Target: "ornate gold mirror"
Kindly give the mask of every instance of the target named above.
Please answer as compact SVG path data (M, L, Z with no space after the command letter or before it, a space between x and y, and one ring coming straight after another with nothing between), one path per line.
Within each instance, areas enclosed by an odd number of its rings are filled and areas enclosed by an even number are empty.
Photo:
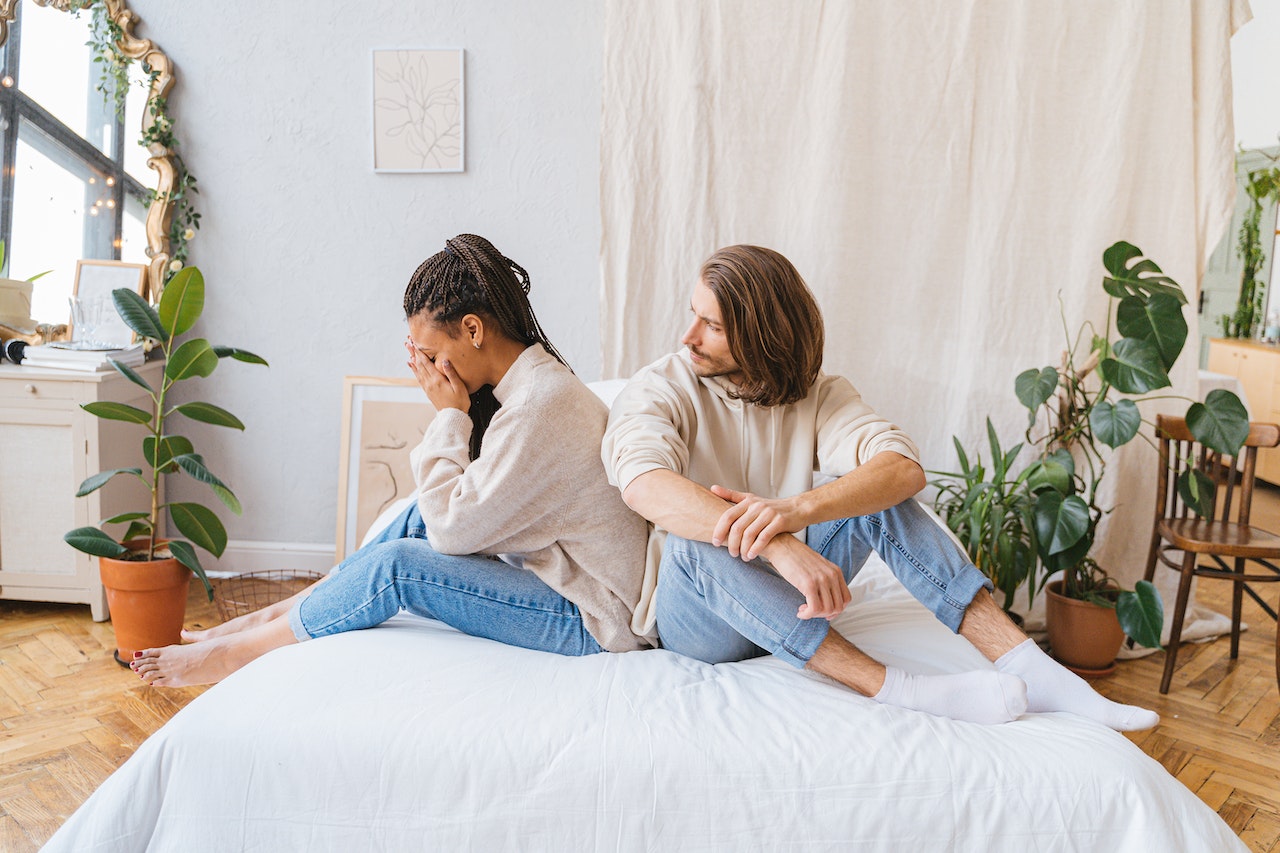
M34 323L53 324L65 311L76 259L94 258L146 264L147 297L156 299L168 276L185 261L186 245L199 221L189 202L194 183L177 153L166 99L175 82L171 59L152 42L134 34L138 21L124 0L22 0L0 0L0 41L5 59L0 84L0 123L4 136L3 202L0 206L0 239L9 240L11 278L21 279L56 265L57 285L37 281L34 286L45 304L31 312ZM52 334L46 324L37 333L0 325L0 337L47 338Z

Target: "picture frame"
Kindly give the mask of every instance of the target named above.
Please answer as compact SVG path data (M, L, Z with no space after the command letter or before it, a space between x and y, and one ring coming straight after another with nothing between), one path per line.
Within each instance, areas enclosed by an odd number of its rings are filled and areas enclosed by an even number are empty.
M133 290L141 295L145 294L147 271L147 265L109 260L78 260L72 291L73 302L80 306L79 312L73 310L68 330L69 339L75 341L80 339L77 334L77 325L91 318L92 328L81 328L80 332L88 332L92 343L102 348L124 348L136 342L137 336L119 315L114 306L112 291L121 288Z
M394 502L414 493L416 486L409 463L409 453L418 444L436 412L414 377L345 376L344 382L342 425L340 447L337 522L335 559L340 562L356 551L372 523Z
M374 171L378 173L436 173L465 171L465 51L461 48L381 48L372 50L372 119Z

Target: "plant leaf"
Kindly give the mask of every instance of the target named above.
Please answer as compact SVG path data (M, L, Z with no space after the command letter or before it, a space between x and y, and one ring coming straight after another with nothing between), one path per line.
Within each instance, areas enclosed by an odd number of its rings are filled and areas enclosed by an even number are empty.
M1090 519L1089 507L1079 495L1064 496L1055 490L1046 490L1037 495L1035 507L1036 530L1039 540L1049 555L1061 553L1077 543L1088 531Z
M127 542L136 538L150 537L151 531L151 524L140 521L132 521L121 540Z
M197 267L184 267L165 284L159 303L159 318L164 329L168 330L170 336L175 337L189 330L202 313L205 299L205 288L202 274Z
M1021 373L1015 380L1015 391L1018 398L1032 412L1047 401L1053 394L1058 386L1059 378L1058 371L1051 367L1044 367L1038 371L1032 368Z
M197 376L206 377L212 373L218 364L218 358L206 339L197 338L185 342L172 352L165 368L165 377L174 382Z
M160 341L165 340L164 328L156 311L137 293L126 288L119 288L112 291L113 301L117 311L126 324L138 335Z
M116 516L109 518L102 522L104 524L116 524L148 517L148 512L127 512ZM130 537L125 537L126 540Z
M168 545L171 554L183 565L193 572L200 580L204 586L209 600L213 601L214 593L206 573L199 561L197 554L190 544L182 540L169 540Z
M81 405L85 411L98 417L112 420L116 420L139 424L148 424L152 418L152 414L132 406L122 403L107 401L97 401Z
M1187 300L1181 289L1174 280L1162 274L1161 269L1151 260L1143 259L1130 267L1129 261L1142 256L1141 250L1126 241L1119 241L1103 252L1103 265L1111 275L1104 278L1103 287L1108 294L1118 299L1128 296L1149 296L1160 293L1171 296L1184 305Z
M1089 416L1090 427L1097 438L1110 447L1117 448L1131 440L1137 433L1141 424L1141 416L1137 407L1131 399L1120 399L1115 404L1105 401L1096 404Z
M89 477L83 481L76 493L75 497L83 497L99 489L118 474L126 473L141 477L141 469L136 467L115 469L100 472Z
M1216 502L1216 485L1208 476L1199 470L1194 468L1183 471L1179 476L1177 482L1177 490L1184 503L1202 517L1207 517L1211 515Z
M64 535L64 541L77 550L96 556L103 556L111 558L119 557L127 553L127 549L107 534L94 527L82 527L73 530Z
M1143 580L1137 583L1133 592L1124 591L1119 594L1116 603L1116 611L1121 627L1127 635L1140 645L1150 648L1161 648L1160 640L1163 622L1163 606L1158 592L1151 582Z
M230 357L236 360L248 363L260 364L265 366L269 366L266 360L252 353L242 349L226 346L216 345L212 348L219 358Z
M161 437L158 446L154 436L146 436L143 440L144 459L154 468L159 469L163 473L169 473L176 469L173 463L174 457L193 452L193 447L189 439L182 436L174 435Z
M1159 351L1154 343L1134 338L1123 338L1114 345L1113 358L1102 359L1099 369L1103 379L1123 393L1132 394L1142 394L1155 389L1166 387L1171 384Z
M187 502L168 504L171 517L180 531L196 545L210 552L216 557L221 555L225 549L227 541L226 531L218 517L209 509L199 504Z
M237 515L241 514L242 508L239 501L226 485L207 468L202 457L194 452L174 457L174 462L185 472L193 478L210 486L222 502Z
M1116 317L1117 329L1124 337L1150 341L1155 344L1166 370L1170 369L1183 349L1188 331L1180 302L1168 294L1159 293L1153 295L1147 300L1134 296L1124 298L1119 304Z
M139 375L133 368L114 359L107 359L116 371L135 384L145 389L154 397L154 391L144 378Z
M1249 434L1248 414L1243 404L1235 394L1225 389L1215 389L1207 395L1204 403L1193 403L1188 409L1186 416L1187 426L1196 440L1223 454L1234 457L1238 455Z
M237 417L224 409L206 402L193 402L176 406L173 411L178 412L194 420L209 424L244 430L245 426Z

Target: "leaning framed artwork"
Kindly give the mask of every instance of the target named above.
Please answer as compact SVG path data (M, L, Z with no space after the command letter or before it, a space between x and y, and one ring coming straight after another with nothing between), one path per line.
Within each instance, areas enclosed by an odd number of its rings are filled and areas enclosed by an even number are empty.
M464 49L410 49L375 49L372 53L373 77L373 147L375 172L464 172Z
M385 509L397 500L413 493L415 486L408 455L420 441L436 412L415 379L357 376L344 377L343 415L341 435L336 546L336 559L340 562L355 551L371 525Z
M104 260L79 260L77 265L71 300L72 310L72 322L69 331L72 340L103 348L122 348L136 342L136 335L119 315L114 306L112 291L122 288L132 290L142 295L146 285L147 265Z

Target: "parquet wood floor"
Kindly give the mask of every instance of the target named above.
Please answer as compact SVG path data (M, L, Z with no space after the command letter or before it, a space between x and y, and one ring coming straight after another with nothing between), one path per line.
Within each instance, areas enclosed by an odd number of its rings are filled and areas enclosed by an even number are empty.
M92 623L87 607L0 601L0 852L36 851L92 791L150 735L205 688L148 689L110 657L114 644L110 623ZM1242 635L1240 659L1229 661L1227 639L1183 647L1170 695L1160 698L1157 688L1165 657L1160 653L1121 664L1116 674L1094 683L1101 692L1114 699L1155 708L1162 716L1161 726L1130 738L1225 819L1253 851L1280 853L1280 697L1274 671L1275 625L1246 597L1244 618L1252 628ZM1280 532L1280 489L1266 489L1255 509L1259 524ZM209 626L217 621L213 608L193 584L187 626ZM1224 612L1229 610L1229 584L1202 581L1197 596L1202 603ZM1268 599L1275 600L1275 584Z

